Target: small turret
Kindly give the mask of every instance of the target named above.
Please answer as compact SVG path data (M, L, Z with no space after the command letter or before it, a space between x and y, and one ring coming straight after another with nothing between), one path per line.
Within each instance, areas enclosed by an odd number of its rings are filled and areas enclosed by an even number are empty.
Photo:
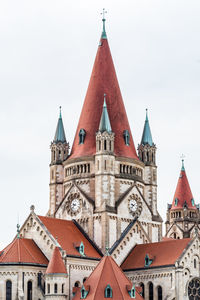
M199 211L198 206L196 206L187 177L184 164L184 160L182 158L182 163L181 170L172 203L171 205L168 204L167 216L166 227L166 236L177 239L181 238L192 237L195 233L195 228L198 223L199 215Z
M66 299L69 294L69 287L68 276L66 268L62 258L60 252L59 248L56 246L54 250L51 258L48 265L45 276L46 280L46 286L45 299L58 299L58 300L62 299Z
M151 132L148 117L148 112L146 108L146 117L143 132L141 142L139 146L138 147L139 157L141 161L145 163L145 165L155 165L156 163L156 147L153 141Z
M52 143L51 144L50 149L51 147L51 154L50 175L50 201L49 216L53 216L56 208L62 200L64 195L63 190L64 171L63 162L67 159L69 152L69 144L66 140L64 128L62 119L61 110L61 106L60 108L60 113L54 138Z

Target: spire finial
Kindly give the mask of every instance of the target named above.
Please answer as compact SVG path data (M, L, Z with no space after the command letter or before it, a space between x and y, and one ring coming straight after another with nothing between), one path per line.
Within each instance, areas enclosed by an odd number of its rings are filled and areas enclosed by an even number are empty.
M105 249L106 251L106 256L110 256L109 249L109 247L107 245Z
M107 107L106 102L106 94L104 92L104 102L103 107Z
M148 119L148 109L146 107L146 122Z
M103 12L100 14L104 17L102 19L103 25L103 29L101 38L104 39L108 38L107 37L105 29L105 23L106 19L105 18L105 14L108 12L104 9L106 8L103 8Z
M62 107L60 105L59 108L60 112L59 116L61 119L62 115L61 117L61 111Z
M20 236L20 226L21 225L17 224L17 237L19 240Z
M185 155L183 153L181 156L182 164L182 166L181 171L185 171L184 162Z

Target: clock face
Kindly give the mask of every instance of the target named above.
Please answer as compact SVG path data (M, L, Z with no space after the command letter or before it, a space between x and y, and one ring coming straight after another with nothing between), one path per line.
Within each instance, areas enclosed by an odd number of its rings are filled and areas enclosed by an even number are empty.
M71 202L71 210L74 212L78 211L79 207L80 207L80 203L79 199L73 199Z
M140 198L137 194L134 194L130 195L130 196L128 200L128 205L129 213L134 217L139 217L140 213L141 215L142 207L142 203Z
M137 201L133 199L132 198L129 202L129 205L130 211L135 212L137 210L138 206Z

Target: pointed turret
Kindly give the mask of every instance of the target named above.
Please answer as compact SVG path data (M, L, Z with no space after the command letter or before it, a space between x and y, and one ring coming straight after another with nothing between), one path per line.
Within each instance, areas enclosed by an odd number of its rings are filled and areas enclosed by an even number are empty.
M62 258L60 252L59 248L56 246L54 250L51 258L48 265L46 272L46 274L67 274L67 271Z
M56 246L54 250L51 258L48 265L45 276L46 278L46 294L45 299L58 299L58 300L62 299L66 299L69 294L68 285L69 284L68 279L67 271L65 265L61 256L59 248Z
M95 137L97 130L98 132L104 100L102 96L106 92L106 104L112 130L115 134L115 146L114 153L118 156L138 159L131 133L129 124L123 101L114 66L105 29L105 18L103 15L103 30L100 41L91 76L88 88L79 121L71 153L70 158L75 158L94 155L96 151L96 142ZM127 132L129 143L127 143L123 132Z
M109 133L112 131L111 127L108 113L107 109L106 100L106 94L104 94L104 100L103 109L102 113L99 127L99 130L102 134L105 130L106 131Z
M60 113L58 121L56 130L55 135L53 142L55 143L62 142L60 143L65 143L66 141L65 133L62 119L61 110L61 106L60 109Z
M149 146L153 146L153 142L150 128L148 117L148 111L146 108L146 118L144 126L143 133L142 137L141 144L144 145L148 144Z
M186 208L190 209L195 210L197 209L195 204L194 200L189 183L187 177L184 165L184 160L182 160L182 165L180 174L177 185L173 200L171 210L175 210L186 207Z
M199 206L196 206L187 177L184 164L184 160L182 160L182 164L180 174L175 192L172 204L168 204L167 214L166 229L166 237L177 239L195 236L197 230L199 233L199 229L197 225L199 222Z

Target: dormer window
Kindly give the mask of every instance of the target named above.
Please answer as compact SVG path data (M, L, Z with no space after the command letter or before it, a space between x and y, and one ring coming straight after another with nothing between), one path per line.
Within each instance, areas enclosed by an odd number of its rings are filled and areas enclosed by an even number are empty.
M80 128L79 135L79 144L84 144L85 137L86 135L86 131L82 128L81 130Z
M88 295L89 291L85 289L84 284L81 289L81 299L86 299L87 295Z
M179 205L178 204L178 198L175 198L175 206Z
M85 256L84 249L84 245L82 241L79 245L78 243L74 245L78 252L83 256Z
M195 206L194 199L192 197L191 201L193 208Z
M147 267L151 265L153 261L153 259L150 259L149 255L147 254L146 253L145 260L145 267Z
M128 130L124 130L123 134L125 143L125 145L129 146L130 144L130 135Z
M135 298L136 296L136 292L134 284L129 292L129 294L131 298Z
M105 289L105 298L112 298L112 289L110 285L108 284Z

